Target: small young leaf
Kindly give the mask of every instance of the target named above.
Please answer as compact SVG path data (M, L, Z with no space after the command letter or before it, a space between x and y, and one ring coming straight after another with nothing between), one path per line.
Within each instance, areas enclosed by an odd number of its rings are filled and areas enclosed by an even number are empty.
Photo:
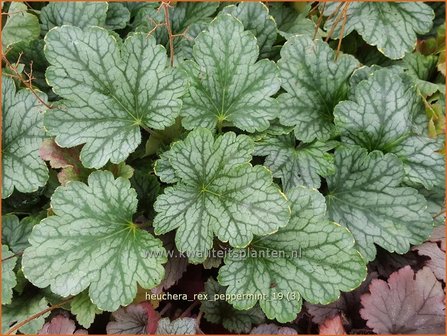
M436 243L428 242L421 245L413 247L413 250L417 250L418 254L421 255L426 256L430 258L426 263L426 264L432 271L436 278L445 282L446 278L445 270L446 260L446 256L445 251L441 250Z
M430 31L434 17L434 12L427 4L420 2L385 2L381 3L373 2L354 2L349 4L346 14L347 18L344 26L340 23L336 25L332 35L333 38L338 38L343 26L343 37L356 30L369 45L377 46L378 50L386 56L392 59L398 59L403 58L405 54L415 48L417 39L417 34L424 34ZM325 7L324 16L330 16L336 9L339 3L330 3ZM325 28L327 31L331 30L339 15L335 14L325 22Z
M356 239L357 247L364 257L369 261L374 259L376 252L375 244L379 245L388 251L402 254L410 250L410 244L420 244L428 237L432 229L433 221L426 209L426 201L415 189L407 187L400 187L404 173L402 164L394 154L383 154L378 151L368 152L360 147L352 147L341 147L335 151L336 174L327 178L329 190L327 197L329 217L333 220L348 228Z
M63 315L57 315L52 318L49 322L45 323L41 330L37 334L44 334L55 335L53 334L61 335L84 334L88 334L88 332L82 329L76 330L76 326L74 321Z
M205 319L211 323L222 324L224 328L231 332L242 333L248 333L251 329L253 324L258 324L264 321L265 317L261 310L259 307L255 307L245 310L237 310L224 300L221 300L216 297L225 294L225 287L220 286L218 282L211 278L205 283L205 291L207 295L207 300L203 301L202 302L200 309L204 314Z
M172 321L168 318L163 318L158 322L158 326L155 334L168 335L196 335L196 328L197 324L196 319L192 318L185 317L183 318L179 318Z
M159 318L159 316L148 302L144 302L139 304L132 304L126 307L118 309L118 310L112 313L113 320L106 325L107 334L154 334ZM152 327L155 326L155 329Z
M430 269L424 268L415 274L408 265L391 275L387 282L377 279L372 282L370 286L370 294L363 294L362 301L363 308L360 312L363 318L367 320L367 324L375 333L382 334L443 334L445 330L445 313L444 294L441 283L437 281Z
M46 73L47 80L52 86L54 91L65 99L58 107L49 111L45 116L45 125L51 134L56 135L56 143L62 147L73 147L85 143L81 153L81 160L86 168L99 168L104 166L109 159L113 163L121 163L134 151L141 141L140 127L162 129L174 123L181 105L179 98L184 91L183 82L176 71L167 67L166 53L163 47L155 44L155 40L141 33L130 35L122 45L104 29L93 27L82 30L76 27L64 26L52 30L47 34L45 54L51 64Z
M361 82L355 87L354 96L350 100L339 103L335 108L335 122L342 135L342 140L347 143L361 146L369 150L380 150L386 153L394 153L403 161L406 174L406 179L413 183L419 183L430 189L439 183L438 177L444 173L445 167L443 155L437 152L438 148L435 140L417 134L414 130L414 120L420 111L414 108L414 102L416 95L412 87L406 85L399 75L387 69L376 71L367 79Z
M310 37L303 35L291 37L281 49L281 59L277 62L280 70L281 86L287 91L278 97L281 112L279 118L281 123L288 126L295 126L295 134L296 138L305 142L311 142L315 139L322 140L328 140L334 132L333 117L333 110L339 101L346 99L348 90L348 78L359 64L355 58L349 55L340 55L335 61L335 53L328 44L320 40L313 41Z
M92 303L87 291L83 291L83 292L79 294L75 297L71 303L70 309L72 314L76 315L76 319L80 325L88 329L95 319L95 315L103 312L99 309Z
M44 139L45 133L43 125L43 112L45 108L29 89L24 89L16 91L16 87L13 79L2 75L2 175L2 199L9 197L15 189L21 192L28 193L32 192L45 185L48 179L48 170L42 159L40 159L38 151L41 143ZM47 99L45 93L36 92L43 101Z
M8 16L5 16L6 22L2 29L2 46L4 50L11 45L19 42L32 40L38 37L40 33L39 21L37 16L27 12L28 9L26 4L19 2L9 2L10 6L8 12Z
M324 197L316 190L299 187L287 192L292 208L292 215L288 225L269 236L257 238L250 244L250 251L234 251L223 260L225 264L219 271L218 281L225 286L229 286L226 293L233 296L248 294L252 297L231 299L228 301L238 309L247 309L254 306L259 298L260 306L269 319L275 319L281 322L289 322L295 319L301 309L302 301L301 297L312 303L328 303L337 299L341 291L349 291L359 286L366 274L366 266L360 255L354 248L354 241L349 231L326 218L326 207ZM266 251L276 251L276 255L265 255Z
M228 132L216 139L208 129L200 128L190 132L184 141L176 142L166 155L179 183L164 190L164 194L160 195L154 205L154 209L158 213L154 220L155 234L162 234L176 229L176 245L180 252L187 252L189 260L194 263L203 262L207 256L207 252L212 246L214 234L223 242L228 241L231 246L240 247L248 246L254 235L263 235L275 232L278 228L286 225L289 218L289 210L286 199L272 182L272 177L268 170L261 166L252 167L249 163L253 149L253 141L247 136Z
M256 62L259 53L255 36L250 31L244 31L244 27L240 21L228 14L222 13L210 23L207 31L202 32L196 39L193 49L193 61L189 61L183 64L183 68L187 70L190 83L189 93L183 98L183 105L181 113L183 126L187 129L192 129L196 127L205 127L213 130L216 126L221 127L225 122L247 132L261 131L267 129L270 121L276 117L278 112L278 106L276 100L270 97L278 91L280 86L276 66L271 60L263 60Z
M14 271L15 265L16 267L17 258L14 253L10 251L7 245L2 245L2 263L1 261L2 267L2 304L10 304L13 296L13 289L17 283L16 275ZM2 221L3 221L3 216Z
M99 171L91 174L88 179L88 185L75 181L56 189L52 197L51 205L55 216L48 217L35 227L29 239L31 246L25 250L22 261L24 273L33 284L41 288L51 286L52 292L61 296L76 295L89 287L89 295L93 303L100 309L113 312L121 305L129 304L136 295L137 283L144 288L151 288L159 284L163 276L164 270L161 263L167 262L161 242L147 232L140 229L131 221L137 207L136 191L130 188L130 182L122 178L114 179L110 172Z

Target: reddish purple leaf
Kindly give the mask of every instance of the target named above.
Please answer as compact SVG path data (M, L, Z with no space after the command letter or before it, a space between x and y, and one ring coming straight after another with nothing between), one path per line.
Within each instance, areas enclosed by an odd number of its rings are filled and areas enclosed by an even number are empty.
M425 263L432 271L436 277L436 278L445 282L445 276L446 278L445 269L445 264L446 258L445 251L441 250L437 244L432 242L427 242L419 246L414 247L413 250L417 250L419 255L423 255L431 258Z
M76 330L76 326L74 321L63 315L58 315L54 317L49 322L45 323L41 330L37 334L55 334L62 335L83 334L88 334L87 330L82 329Z
M390 275L388 282L379 279L373 280L369 288L371 292L362 296L361 301L364 308L360 311L362 317L367 321L367 325L377 333L383 334L387 333L398 334L435 333L443 334L445 331L445 307L444 300L445 296L440 282L438 282L431 270L426 267L419 271L415 274L409 265Z
M146 302L144 302L137 304L132 304L126 307L121 308L111 314L114 321L110 321L106 326L107 334L154 334L156 330L158 322L160 318L159 314L154 309L150 303Z
M341 315L335 315L337 316L328 319L322 324L320 325L319 330L319 334L322 335L344 335L347 333L346 332L343 325Z
M440 242L442 251L446 251L446 234L445 229L446 231L445 225L441 225L443 226L438 226L434 228L432 233L428 240L431 242Z
M43 142L39 150L40 157L44 160L49 162L50 166L55 169L62 169L57 175L59 182L64 186L68 181L79 180L81 175L88 174L88 170L83 167L79 158L80 154L81 146L70 148L60 148L53 139L45 139Z
M274 335L281 335L279 334L288 335L296 335L298 334L296 330L292 328L278 326L274 324L261 324L251 330L250 334L254 334L267 335L267 334Z
M358 314L358 310L360 309L360 299L361 295L365 293L368 289L369 285L373 279L377 278L377 273L373 272L368 274L367 278L364 281L358 288L351 292L341 293L340 298L336 301L327 305L304 303L308 311L312 316L312 322L319 324L323 324L327 320L336 316L340 314L348 315L352 318L355 313Z

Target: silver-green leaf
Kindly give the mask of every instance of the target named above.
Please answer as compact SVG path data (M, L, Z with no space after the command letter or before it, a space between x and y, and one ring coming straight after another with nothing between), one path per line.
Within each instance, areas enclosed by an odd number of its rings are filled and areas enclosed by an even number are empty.
M258 302L268 318L284 322L293 321L301 309L303 298L309 302L326 304L336 300L342 291L350 291L360 285L366 275L366 264L354 246L354 240L349 231L337 224L329 221L326 215L326 207L324 197L316 190L298 186L287 193L292 209L290 223L276 233L266 237L258 237L250 245L249 250L234 250L225 257L225 265L220 269L218 279L221 284L228 287L226 294L231 296L229 301L236 309L248 309Z
M163 277L164 271L162 263L166 262L165 252L160 241L133 223L132 216L137 210L136 190L131 189L129 181L120 177L115 180L112 173L103 171L92 172L88 179L88 185L75 181L71 182L64 187L57 188L52 197L51 206L55 215L47 218L34 228L29 240L31 245L24 252L22 262L25 276L36 286L42 288L50 286L53 293L63 296L75 295L88 288L91 301L101 310L114 311L121 305L126 305L132 302L137 292L137 284L146 289L152 288L159 284Z
M56 93L64 98L63 102L45 115L45 125L60 147L73 147L84 143L81 153L81 160L87 168L101 168L109 160L113 163L119 163L127 158L141 142L140 126L144 128L164 129L174 123L181 106L179 97L183 94L184 86L178 72L167 66L166 50L161 46L156 44L153 38L141 33L131 34L122 45L104 29L94 27L83 30L76 27L64 26L51 30L46 36L45 54L51 65L47 70L46 77Z
M266 156L264 165L272 171L274 177L281 178L282 186L285 191L297 186L306 186L315 188L319 188L321 184L321 180L320 176L324 177L332 174L336 171L333 162L333 155L327 152L336 147L337 143L333 141L323 142L317 141L308 144L304 143L300 143L296 144L296 139L292 131L290 133L277 136L273 136L269 134L261 134L255 140L255 155L260 156Z
M2 305L11 303L13 295L13 289L17 283L16 275L14 271L15 265L16 267L17 257L14 253L10 251L7 245L2 245L2 282Z
M346 23L343 25L339 22L336 26L332 35L335 39L339 37L342 26L344 26L343 36L346 36L354 30L358 32L368 44L375 46L386 56L392 59L398 59L403 58L406 53L411 51L415 48L417 40L417 34L424 34L430 31L434 17L434 12L428 5L422 2L353 2L348 4L349 6L346 13ZM336 9L339 3L331 3L325 6L324 16L330 16ZM338 16L337 14L330 17L325 24L325 30L331 30Z
M212 246L214 236L234 247L246 247L255 235L263 235L275 232L278 228L286 225L289 218L289 210L286 199L272 181L272 176L266 168L249 164L253 150L253 142L247 135L237 135L230 131L214 139L213 134L207 129L199 128L189 133L185 140L175 143L165 155L170 165L169 170L175 173L177 183L173 186L165 189L163 194L158 197L153 209L158 213L154 220L155 234L162 234L176 229L176 245L180 252L187 252L189 260L196 263L203 262Z
M39 156L39 148L45 136L45 131L43 125L43 113L46 108L41 102L45 103L47 99L45 94L38 91L34 91L38 95L42 102L28 89L17 90L13 79L4 75L2 77L2 198L6 198L10 196L15 189L21 192L28 193L32 192L45 185L48 179L48 169L44 162Z
M400 186L404 176L403 166L399 159L393 154L383 154L377 150L368 154L365 149L355 146L338 148L335 153L336 174L327 178L329 191L327 197L329 217L349 229L356 240L356 246L365 258L369 261L374 259L376 252L374 243L391 252L404 253L410 249L410 244L421 244L432 232L433 220L427 209L427 203L423 196L418 193L416 189Z
M406 174L406 179L412 183L422 184L425 188L430 189L439 184L439 176L443 174L445 165L443 156L440 152L435 140L418 134L414 119L424 112L415 101L418 97L415 90L396 72L385 69L381 69L372 73L367 79L359 82L349 100L339 103L335 109L335 123L341 134L344 143L355 144L370 150L379 150L385 153L394 153L402 160Z
M184 104L181 113L183 126L188 129L199 127L213 128L231 125L248 132L261 131L268 128L270 120L274 119L278 113L278 104L271 96L279 90L280 85L275 64L269 60L262 60L257 62L259 50L255 36L249 31L244 31L244 26L239 20L228 14L222 13L210 23L207 30L199 34L195 41L193 49L193 60L184 63L183 68L187 70L190 83L189 93L183 99Z
M339 55L335 61L335 53L328 44L320 40L313 41L309 36L299 35L291 38L286 42L281 50L281 58L278 63L282 88L287 92L278 97L281 112L279 116L280 121L283 125L295 127L295 137L304 142L311 142L316 139L323 141L328 140L334 133L333 110L339 101L346 99L348 90L348 78L358 65L358 61L350 55Z

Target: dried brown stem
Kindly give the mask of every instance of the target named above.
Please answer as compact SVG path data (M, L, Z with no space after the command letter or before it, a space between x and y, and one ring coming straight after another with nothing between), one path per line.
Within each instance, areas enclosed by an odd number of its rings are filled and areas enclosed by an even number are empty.
M21 256L23 253L23 251L19 251L21 252L18 252L12 255L1 260L3 262L4 262L11 259L15 257Z
M52 106L46 103L39 95L34 88L32 84L32 80L35 78L32 75L32 63L30 63L30 72L28 73L24 72L28 79L25 79L23 75L19 72L18 67L19 62L22 55L20 54L18 59L16 63L14 64L13 64L7 59L6 54L2 54L2 58L6 65L13 73L12 75L10 74L5 74L20 81L26 88L30 90L32 94L36 97L38 101L48 109L52 109Z
M67 298L69 299L64 300L59 303L45 309L33 315L22 321L17 323L7 331L5 335L10 335L14 334L23 326L27 324L33 320L53 310L61 307L72 300L73 298L74 297Z
M337 6L336 10L327 18L330 19L333 15L337 14L335 18L334 22L331 27L331 28L326 37L325 42L328 42L331 37L342 17L343 11L341 13L340 10L344 3L342 2Z
M350 5L350 4L348 1L343 9L342 14L343 20L340 32L338 44L335 57L337 60L340 51L341 49L341 45L343 38L345 28L347 20L347 11Z

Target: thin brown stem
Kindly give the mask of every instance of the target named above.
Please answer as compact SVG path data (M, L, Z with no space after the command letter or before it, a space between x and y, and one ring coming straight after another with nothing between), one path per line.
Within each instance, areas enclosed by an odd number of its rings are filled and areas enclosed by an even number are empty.
M22 321L17 323L7 331L5 335L10 335L14 334L22 327L37 318L53 310L61 307L72 300L74 298L72 297L69 298L65 300L64 300L59 303L45 309L33 315Z
M11 259L15 257L21 256L23 253L23 251L19 251L21 252L18 252L8 257L1 260L3 262L4 262Z
M16 64L11 64L11 63L7 58L5 54L2 54L2 58L6 65L13 73L13 75L11 75L5 74L20 81L26 88L30 90L32 94L36 97L38 101L48 109L52 109L52 106L51 106L44 101L38 94L34 88L32 84L32 63L31 66L31 70L29 74L25 73L28 77L28 79L25 79L18 69L18 65L20 60L21 55L20 54L19 59Z
M328 33L326 37L325 42L328 42L336 28L338 24L342 17L342 13L344 12L339 12L344 3L342 1L337 7L335 11L328 17L328 20L332 16L336 14L337 14L329 32Z
M163 316L172 306L172 304L171 303L167 303L160 312L159 314L161 315L159 316Z
M169 41L170 59L170 63L172 67L174 64L174 39L175 37L172 32L172 28L169 15L170 1L168 0L164 0L161 5L164 12L165 24L167 30Z
M348 1L343 9L342 14L343 20L340 32L338 44L335 58L338 59L338 56L341 49L341 45L343 38L345 28L347 20L347 11L350 5L350 4Z
M433 219L435 219L440 216L445 214L446 212L446 211L444 208L442 211L433 216Z
M321 11L316 24L314 33L313 38L314 39L316 38L317 34L323 19L323 16L326 5L326 1L325 3L323 3ZM318 8L318 6L314 7L317 8Z
M188 317L190 316L193 309L200 304L200 301L196 300L178 317L180 318L184 317Z

